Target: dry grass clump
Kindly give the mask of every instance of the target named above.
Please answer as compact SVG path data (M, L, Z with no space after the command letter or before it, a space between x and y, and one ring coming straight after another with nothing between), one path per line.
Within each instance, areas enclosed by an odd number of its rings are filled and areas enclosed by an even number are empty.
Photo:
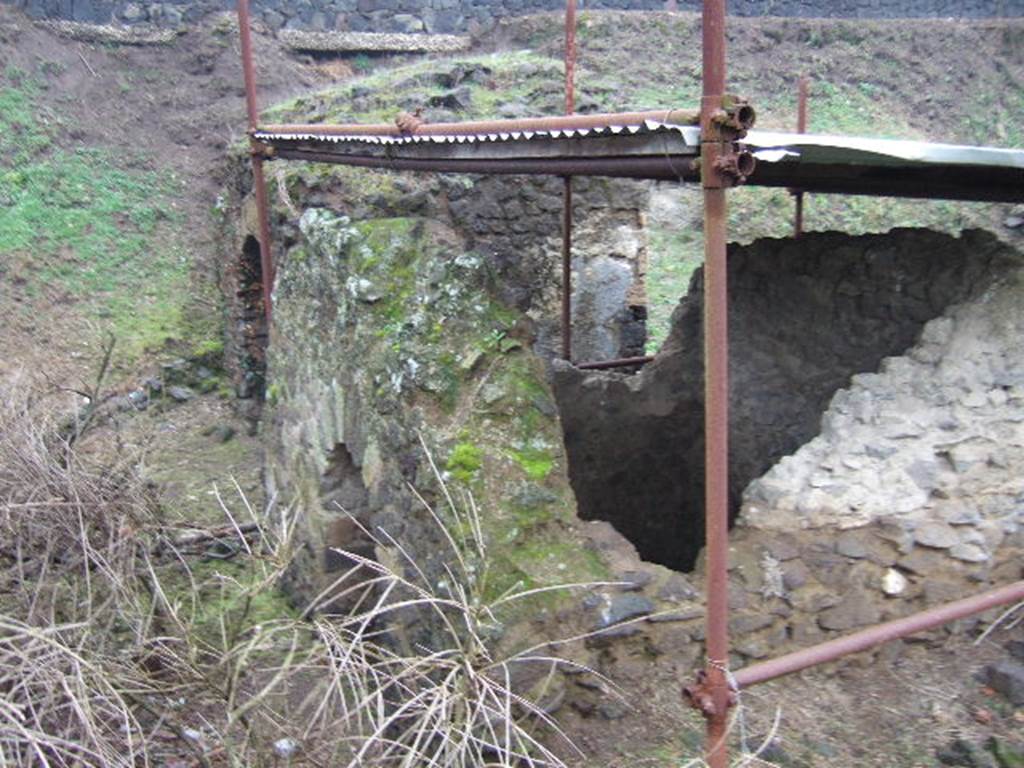
M180 33L173 29L160 29L150 26L129 27L118 25L106 25L64 20L43 20L35 23L58 35L81 42L115 45L133 45L137 46L158 45L166 45L174 41Z
M111 609L131 594L135 540L131 534L146 510L146 498L130 468L113 464L102 472L80 465L54 421L23 385L0 387L0 763L7 765L136 764L146 754L133 713L110 674L122 664L112 639L117 613Z
M135 457L114 450L100 463L80 457L76 447L82 419L56 420L22 382L0 386L0 765L136 766L188 758L184 764L262 765L273 752L268 737L286 732L268 690L299 673L296 648L313 647L311 630L283 610L280 618L258 614L288 560L290 533L287 523L277 528L262 520L235 522L213 533L183 536L164 523L160 506L135 469ZM190 551L201 540L241 542L238 564L218 570ZM283 661L287 675L274 673Z
M100 663L94 651L88 647L92 634L84 624L62 625L44 629L2 616L0 625L0 765L91 765L100 766L135 765L148 763L142 729L111 676L109 663Z
M249 520L237 520L221 501L228 523L220 529L184 534L166 524L159 504L135 471L134 457L115 451L102 463L90 462L76 453L78 430L69 435L24 384L0 385L0 766L274 766L297 765L404 766L561 766L559 756L534 733L538 725L557 735L557 725L538 705L517 691L518 670L533 665L552 672L560 661L531 649L503 656L495 652L501 609L536 593L517 589L486 602L488 572L485 542L471 498L458 506L449 495L445 521L425 504L443 532L450 550L442 575L428 576L397 540L380 530L373 531L380 552L392 552L393 568L348 552L354 566L310 611L296 612L277 596L276 583L292 559L293 518L287 510L273 513L245 506ZM405 637L399 617L412 612L437 629L429 647ZM232 545L230 562L203 557L204 543ZM334 617L315 609L344 603L352 610Z
M534 698L523 696L516 683L527 669L550 679L559 666L571 663L540 652L547 644L501 654L494 639L501 634L500 611L550 588L526 590L519 585L488 601L489 562L478 510L468 493L457 503L442 482L446 505L446 521L421 498L425 512L432 517L443 535L448 549L441 574L427 574L401 544L382 530L364 532L375 539L377 551L393 551L398 563L389 567L351 552L344 553L357 565L328 591L323 599L355 601L357 607L347 615L317 622L334 681L344 681L348 695L338 696L353 767L368 764L407 767L433 765L467 768L482 766L564 766L561 757L534 733L538 724L569 750L578 750L539 703L546 695L544 680L533 688ZM436 629L431 649L388 631L397 614L414 610ZM563 585L556 590L591 585Z
M61 619L73 621L89 617L98 596L92 590L121 590L134 570L134 554L141 529L154 512L153 504L129 462L120 456L106 466L91 466L79 460L72 447L73 440L45 408L44 402L33 399L28 388L17 384L0 387L0 556L5 567L3 575L21 586L8 594L14 599L29 599L23 607L27 623L51 625Z

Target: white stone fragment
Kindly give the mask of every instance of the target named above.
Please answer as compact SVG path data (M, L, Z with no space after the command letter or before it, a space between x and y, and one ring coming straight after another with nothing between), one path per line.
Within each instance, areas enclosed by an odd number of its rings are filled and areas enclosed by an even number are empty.
M293 756L298 751L298 742L290 738L282 738L274 742L273 747L275 754L279 757L287 759Z
M949 554L953 557L964 562L975 563L981 563L989 560L990 556L986 549L980 544L964 542L956 545L949 550Z
M890 567L882 578L882 590L887 596L894 597L902 594L905 590L908 583L906 578L898 571Z
M987 404L988 400L987 396L983 393L975 390L964 394L960 399L961 404L969 408L979 408Z

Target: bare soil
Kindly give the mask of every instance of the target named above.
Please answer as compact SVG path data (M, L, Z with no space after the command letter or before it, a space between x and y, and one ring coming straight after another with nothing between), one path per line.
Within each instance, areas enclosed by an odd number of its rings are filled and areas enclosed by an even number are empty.
M730 734L730 748L735 764L787 768L848 768L936 768L944 764L937 755L960 738L982 751L991 738L1020 752L1024 735L1024 714L977 679L986 665L1007 657L1006 641L1024 636L1020 628L995 632L978 645L969 633L934 634L930 641L896 641L873 653L866 653L743 691ZM700 765L688 762L701 755L703 720L682 703L681 686L692 682L696 659L682 661L670 653L654 656L648 653L623 654L608 668L609 676L620 687L626 707L619 707L614 696L603 696L604 707L586 717L569 708L557 717L587 755L578 766L615 768Z

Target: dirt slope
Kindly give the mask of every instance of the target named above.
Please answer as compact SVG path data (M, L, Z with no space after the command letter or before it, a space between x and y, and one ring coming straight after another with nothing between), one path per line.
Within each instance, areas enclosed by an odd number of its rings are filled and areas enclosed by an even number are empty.
M229 16L182 35L170 45L120 46L83 43L56 36L6 6L0 8L0 91L3 95L4 158L0 159L10 207L0 215L3 288L0 310L13 321L0 341L0 353L8 367L23 362L56 378L81 377L93 366L98 330L112 330L119 336L114 368L126 371L136 366L145 352L167 343L213 341L219 334L216 298L208 281L217 266L212 263L213 213L219 188L217 170L230 143L240 140L245 123L236 33ZM313 81L300 64L282 54L267 38L257 34L262 94L272 100ZM19 228L30 228L31 237L19 238Z

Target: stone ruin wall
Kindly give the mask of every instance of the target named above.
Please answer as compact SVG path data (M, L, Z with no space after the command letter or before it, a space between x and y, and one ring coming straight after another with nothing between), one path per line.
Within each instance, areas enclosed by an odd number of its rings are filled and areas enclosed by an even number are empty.
M441 33L476 33L492 28L499 19L546 11L563 11L562 0L299 0L254 0L252 14L273 29L285 28L320 31L337 29L359 32ZM1024 0L733 0L728 11L733 15L817 18L1002 18L1024 16ZM34 18L58 19L90 23L152 24L168 28L191 24L211 13L234 10L234 0L165 0L156 3L145 0L2 0L24 10ZM683 11L700 12L698 0L679 0L671 4L665 0L589 0L579 3L584 10L666 10L674 6Z
M734 538L737 547L736 586L756 605L774 604L814 615L796 620L783 616L740 645L740 651L755 659L771 651L772 638L784 632L801 645L958 598L1024 577L1024 305L1024 278L1018 253L995 248L994 239L972 234L962 237L966 258L990 250L989 270L967 295L926 324L906 354L885 357L877 371L858 374L832 397L820 423L820 433L745 488ZM958 622L960 629L977 623L977 617ZM946 629L930 634L942 638Z
M821 415L831 398L854 374L875 371L885 357L900 354L913 344L927 321L982 289L1012 261L1008 250L992 237L972 233L960 240L932 232L896 231L886 235L851 237L837 233L811 234L799 240L765 240L730 250L731 493L735 512L746 485L819 433ZM627 535L647 558L688 571L703 542L703 423L702 280L698 271L689 294L673 316L673 328L658 357L637 376L582 372L560 365L554 380L560 403L572 476L583 518L609 520Z
M649 187L635 182L580 178L573 181L573 292L571 302L573 330L573 359L581 362L642 355L645 347L647 247L644 216L649 204ZM461 188L449 194L449 210L454 225L466 234L466 247L485 253L497 274L496 289L501 299L527 315L536 325L535 351L546 359L558 355L561 348L560 311L562 184L558 179L535 178L511 181L507 178L487 177L476 180L471 189Z
M915 345L904 355L886 358L877 372L859 374L833 397L821 421L821 433L746 488L740 515L739 541L761 550L760 574L745 585L798 600L817 610L816 630L848 630L903 613L910 605L930 606L1024 577L1024 280L1020 266L1010 266L981 292L927 323Z
M730 247L731 486L736 524L731 538L730 602L736 666L1023 578L1024 574L1024 277L1021 256L985 232L968 232L958 238L922 230L897 230L887 234L856 237L830 233ZM554 382L565 432L570 474L582 517L608 521L638 546L649 575L651 557L670 564L681 555L696 555L703 542L703 473L700 272L673 319L673 331L657 359L636 376L579 372L556 362ZM639 643L681 649L680 634L702 639L700 620L683 611L669 630L658 620L630 630ZM925 635L935 641L979 621L972 618ZM628 598L633 611L665 608L653 591L646 606L636 607L641 591ZM703 572L702 555L684 565L698 586Z
M259 402L251 382L266 383L260 428L272 447L267 454L267 491L278 499L298 495L305 543L290 584L299 601L315 595L345 565L331 554L334 547L365 549L367 542L346 521L341 506L365 525L382 525L430 559L440 543L408 486L435 501L439 492L419 438L423 435L442 470L455 447L465 443L481 453L482 470L496 473L473 491L526 523L528 539L546 526L575 521L556 407L546 386L542 360L559 346L561 179L386 176L397 183L387 195L351 195L353 179L381 178L360 170L341 183L328 177L299 187L294 196L308 205L297 220L282 205L274 205L275 251L278 255L274 336L266 352L266 372L255 366L250 341L263 327L248 300L259 294L245 278L256 225L251 197L233 198L234 218L240 223L224 245L242 267L228 272L224 288L229 302L235 386L248 413ZM575 350L588 360L641 353L644 341L645 185L624 181L578 180L575 186ZM512 571L521 569L515 553L507 559ZM531 562L523 568L558 566ZM535 453L541 470L528 463ZM526 560L537 554L526 545Z

